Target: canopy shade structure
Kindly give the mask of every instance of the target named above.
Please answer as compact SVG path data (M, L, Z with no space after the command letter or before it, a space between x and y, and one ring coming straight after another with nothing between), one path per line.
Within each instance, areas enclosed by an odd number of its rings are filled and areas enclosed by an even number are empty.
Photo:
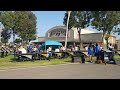
M39 49L44 49L50 47L48 46L53 46L51 47L55 48L59 46L62 46L62 43L56 41L50 40L47 41L40 46Z

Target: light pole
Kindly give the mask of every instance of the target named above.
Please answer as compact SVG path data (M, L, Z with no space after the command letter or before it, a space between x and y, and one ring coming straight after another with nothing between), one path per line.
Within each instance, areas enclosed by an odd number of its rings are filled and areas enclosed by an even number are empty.
M67 21L66 34L65 47L65 51L67 46L67 41L68 29L69 20L71 11L68 11L68 16Z

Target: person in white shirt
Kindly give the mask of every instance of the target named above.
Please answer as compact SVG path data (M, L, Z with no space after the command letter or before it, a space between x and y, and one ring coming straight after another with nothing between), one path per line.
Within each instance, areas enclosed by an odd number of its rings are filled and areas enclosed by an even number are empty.
M18 48L18 52L21 54L26 54L27 52L27 51L22 45ZM24 57L20 56L18 57L20 61L23 61L24 59Z
M37 47L35 46L34 45L33 51L37 51Z
M85 50L88 51L88 46L87 47L86 45Z
M112 51L114 47L113 48L112 44L109 44L108 47L110 51Z
M78 51L78 46L75 46L75 51Z
M23 54L27 53L26 49L22 46L19 46L21 47L18 49L19 53L20 51L22 55Z
M63 45L62 50L65 51L65 47Z
M47 57L50 62L50 58L52 55L52 47L50 46L47 50L48 57Z

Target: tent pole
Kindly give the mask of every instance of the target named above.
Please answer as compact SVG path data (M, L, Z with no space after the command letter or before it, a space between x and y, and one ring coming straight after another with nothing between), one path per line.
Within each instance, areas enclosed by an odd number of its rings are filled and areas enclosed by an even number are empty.
M45 53L46 51L46 41L45 43Z

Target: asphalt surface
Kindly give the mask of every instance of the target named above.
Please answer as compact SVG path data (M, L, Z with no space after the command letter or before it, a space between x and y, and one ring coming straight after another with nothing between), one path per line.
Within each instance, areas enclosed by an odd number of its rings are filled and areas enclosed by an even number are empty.
M10 69L8 70L0 70L0 79L120 79L120 66L118 65L107 64L107 65L94 64L88 63L84 64L76 63L78 64L74 63L73 64L59 65L42 66L29 68Z

